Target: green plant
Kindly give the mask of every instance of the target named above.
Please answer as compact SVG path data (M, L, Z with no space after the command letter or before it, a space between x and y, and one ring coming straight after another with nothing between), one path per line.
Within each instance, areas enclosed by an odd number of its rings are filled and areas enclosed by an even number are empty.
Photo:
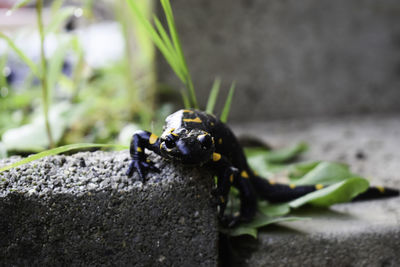
M285 203L273 204L260 200L258 204L259 208L255 219L248 223L242 224L233 229L222 229L223 232L232 236L245 235L249 235L256 238L259 229L272 223L288 221L311 219L309 218L297 217L289 216L292 209L296 209L305 205L309 205L319 207L328 207L337 203L347 202L357 195L365 191L369 185L368 181L356 174L352 173L347 165L339 163L322 161L293 163L291 161L305 151L307 147L303 142L292 147L267 151L262 148L248 148L245 150L250 166L262 177L266 177L273 180L275 175L287 173L287 182L295 185L312 184L318 185L324 188ZM232 190L229 198L233 200L228 208L231 212L235 212L239 210L237 203L238 191Z
M51 22L50 27L45 28L43 24L42 14L43 4L42 0L37 0L36 5L37 23L40 40L40 62L36 64L20 49L17 46L10 38L3 33L0 33L0 38L6 41L8 45L30 69L33 74L39 79L42 93L42 102L44 123L48 140L48 146L51 148L55 146L55 142L53 137L52 130L49 118L49 111L51 90L60 71L62 62L59 57L57 57L49 63L46 58L44 44L46 35L59 27L72 13L71 9L65 10ZM17 9L31 2L27 0L18 1L8 13L9 15ZM54 1L53 7L60 6L62 1ZM54 62L59 65L55 67Z
M196 96L192 80L182 49L178 35L171 6L169 0L160 0L168 23L169 35L156 16L153 17L155 25L154 27L149 20L144 16L137 1L133 0L127 0L128 3L132 11L136 16L138 20L154 43L161 52L177 76L185 86L189 94L189 102L183 92L184 103L198 109L198 106Z
M193 83L184 55L179 37L172 10L169 0L160 0L166 19L168 25L169 35L159 19L153 14L153 19L154 25L146 18L141 10L140 1L134 0L127 0L132 12L136 15L138 22L143 28L162 54L170 66L177 76L186 87L186 91L181 91L183 101L185 108L199 108ZM216 79L211 90L207 105L206 111L212 114L220 88L220 80ZM231 104L235 87L235 82L231 86L231 87L221 115L221 120L226 122Z

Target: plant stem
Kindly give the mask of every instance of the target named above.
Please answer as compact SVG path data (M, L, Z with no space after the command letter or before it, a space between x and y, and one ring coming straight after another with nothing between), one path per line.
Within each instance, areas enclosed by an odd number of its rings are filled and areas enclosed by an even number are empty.
M195 91L191 77L189 73L188 72L187 79L187 86L191 100L193 107L193 108L198 109L199 107L198 105L196 96Z
M45 40L43 25L42 15L42 11L43 5L42 0L37 0L36 4L37 14L37 20L40 38L41 70L40 77L42 88L42 94L43 106L45 125L49 143L50 148L54 148L54 140L53 142L51 127L49 122L48 111L49 107L48 98L48 85L46 77L47 70L47 66L45 54L44 43L44 38Z

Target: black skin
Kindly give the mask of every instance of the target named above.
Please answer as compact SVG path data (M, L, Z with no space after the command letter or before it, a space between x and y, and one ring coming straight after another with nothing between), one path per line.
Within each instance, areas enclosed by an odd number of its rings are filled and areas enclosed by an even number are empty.
M152 171L159 171L153 164L147 160L144 150L148 149L168 159L191 165L201 165L213 171L217 178L217 187L215 191L218 201L220 218L229 226L233 226L240 222L248 222L254 217L257 210L257 197L262 198L271 202L285 202L322 188L322 186L297 186L273 183L254 174L248 164L242 148L231 130L214 116L198 110L180 110L167 117L163 133L160 138L147 131L139 131L134 134L130 146L132 161L126 174L130 177L136 171L144 183L147 172ZM231 185L239 189L241 202L240 213L237 217L223 217ZM360 196L368 197L369 192L373 193L372 197L399 195L397 190L382 188L372 188Z

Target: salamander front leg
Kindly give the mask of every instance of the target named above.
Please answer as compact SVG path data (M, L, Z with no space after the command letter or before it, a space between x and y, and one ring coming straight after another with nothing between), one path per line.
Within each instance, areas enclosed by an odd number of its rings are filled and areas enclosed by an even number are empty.
M224 215L228 200L228 195L233 182L236 178L235 177L239 175L237 168L233 167L228 159L224 156L218 153L213 153L211 166L216 172L217 178L217 187L215 191L216 196L219 209L219 216L222 221L227 221Z
M218 199L219 212L219 216L222 220L227 205L228 199L228 195L230 191L231 186L235 176L238 174L238 170L236 168L232 167L227 167L223 172L223 174L218 175L217 186L216 194Z
M131 177L136 170L143 183L147 172L152 171L159 172L158 168L155 167L153 162L148 161L144 152L145 148L153 151L158 154L160 153L160 139L155 135L149 132L145 131L138 131L133 134L130 146L130 153L132 160L126 173L128 177Z

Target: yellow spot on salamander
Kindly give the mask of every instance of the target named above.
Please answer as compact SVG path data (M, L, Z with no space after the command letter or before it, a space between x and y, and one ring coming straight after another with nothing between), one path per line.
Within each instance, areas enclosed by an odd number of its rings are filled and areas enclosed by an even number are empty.
M214 126L214 123L212 122L209 124L212 126Z
M213 161L215 161L215 162L220 160L221 158L221 154L217 153L213 153Z
M156 143L156 142L158 138L158 136L154 134L151 134L150 138L149 139L149 144L153 144Z
M273 185L277 183L273 180L268 180L270 185Z
M234 179L234 175L232 173L229 178L230 183L233 183Z
M171 132L171 136L172 134L173 136L178 137L179 135L173 132Z
M249 178L248 173L246 171L242 171L241 174L242 177L245 178Z
M221 137L218 141L218 145L219 143L221 145L223 141Z
M143 152L142 148L141 147L137 147L137 152Z
M187 118L189 119L183 119L184 122L189 122L202 123L202 120L198 117L197 117L193 119Z
M221 203L224 203L225 201L224 197L222 196L220 196L220 199Z
M188 110L186 109L182 111L185 113L193 113L193 111L192 110Z
M325 187L321 184L316 184L315 187L316 190L320 190L321 189Z
M291 184L288 186L292 189L296 188L296 185L295 184Z
M384 193L385 192L385 188L381 186L376 186L376 187L379 191L380 193Z

